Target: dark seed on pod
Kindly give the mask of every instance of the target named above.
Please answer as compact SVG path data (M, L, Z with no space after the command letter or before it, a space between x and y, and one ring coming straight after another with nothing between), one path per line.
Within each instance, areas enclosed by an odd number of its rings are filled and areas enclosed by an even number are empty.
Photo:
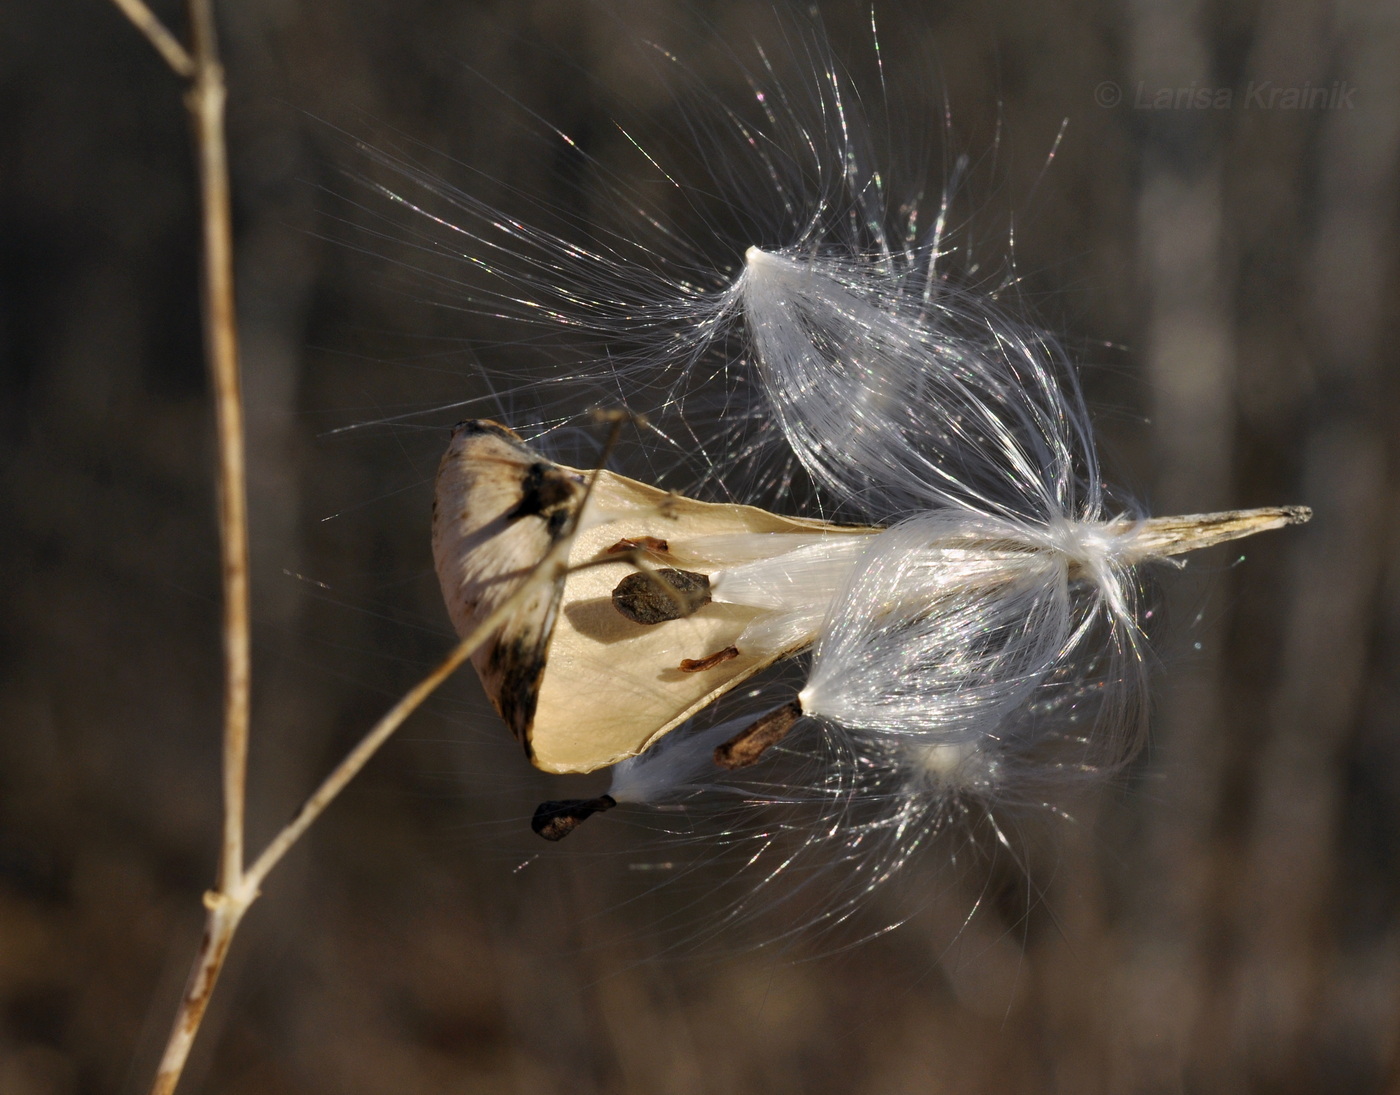
M612 602L617 611L634 622L650 625L689 616L711 601L710 582L707 575L671 568L664 568L653 571L641 571L629 575L620 581L612 593Z

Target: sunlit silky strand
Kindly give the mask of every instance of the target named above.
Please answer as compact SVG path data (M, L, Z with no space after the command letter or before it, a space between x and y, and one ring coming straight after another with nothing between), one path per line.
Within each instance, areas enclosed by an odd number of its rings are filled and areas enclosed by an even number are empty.
M1090 426L1071 371L1043 340L982 303L929 283L928 257L782 256L751 249L725 311L742 313L761 390L795 455L820 486L872 521L859 529L785 518L749 507L698 503L602 472L570 562L597 564L536 597L475 661L488 692L537 765L559 772L618 765L609 795L542 804L533 827L548 839L560 839L590 815L623 802L659 802L726 785L717 773L755 765L806 716L842 735L856 763L887 773L911 795L994 794L1037 771L1110 769L1137 750L1145 722L1145 663L1134 567L1309 517L1301 507L1164 519L1106 515ZM495 423L468 423L458 429L439 473L434 552L454 625L463 633L529 575L581 498L585 473L553 464ZM660 737L764 667L815 646L807 681L795 698L757 718L657 747ZM1066 734L1056 707L1082 708L1092 694L1093 716Z
M556 611L507 630L477 663L489 693L540 768L566 773L612 767L608 794L542 804L533 828L556 841L594 813L622 804L696 803L728 795L743 812L812 803L817 820L803 849L853 865L865 881L824 915L839 920L857 899L895 872L964 802L1041 804L1043 786L1112 772L1137 751L1145 733L1147 655L1138 570L1162 559L1310 518L1303 506L1152 519L1106 491L1075 370L1061 348L992 293L956 286L943 270L945 202L923 221L917 200L889 196L858 103L828 64L798 96L776 88L758 96L770 128L742 133L788 213L791 247L751 247L728 287L664 270L664 255L640 245L638 269L625 265L626 241L604 254L580 249L449 194L469 224L452 230L497 255L524 254L521 283L498 300L532 324L545 317L605 343L597 377L626 395L628 382L667 387L665 407L701 445L712 478L741 493L740 483L784 484L787 476L751 477L744 465L762 451L805 469L820 511L845 514L855 527L691 500L602 471L573 548ZM557 465L515 437L505 454L475 440L492 430L467 423L440 466L434 548L445 597L459 631L524 580L548 543L548 516L520 504L532 481L579 483L586 473ZM806 678L782 703L696 729L686 722L772 664L805 655ZM708 424L684 420L685 403L712 383L727 417ZM534 702L503 696L503 682L534 677ZM794 862L786 850L759 880L767 886ZM524 673L508 671L522 651L539 654ZM808 59L828 58L830 47L817 35Z
M878 536L833 536L797 549L764 544L734 540L671 545L691 566L706 568L713 598L762 609L735 643L735 650L771 654L816 643L807 683L795 699L756 720L714 750L721 769L752 765L805 715L822 720L846 734L856 748L906 767L906 780L934 794L992 792L1042 766L1077 772L1111 769L1136 752L1146 726L1146 660L1137 616L1135 567L1310 517L1301 507L1158 519L1106 515L1091 428L1071 371L1041 337L969 297L929 291L928 270L917 260L773 256L752 248L737 287L763 391L794 451L816 481L875 521L905 518ZM698 750L673 749L628 762L619 772L621 795L638 783L663 800L669 776L678 789L693 789ZM1054 709L1069 704L1082 713L1092 695L1092 715L1067 735ZM746 560L713 570L726 550Z

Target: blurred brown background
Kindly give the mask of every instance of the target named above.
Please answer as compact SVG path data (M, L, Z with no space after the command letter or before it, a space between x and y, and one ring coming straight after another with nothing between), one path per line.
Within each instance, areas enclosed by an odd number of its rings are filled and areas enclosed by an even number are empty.
M697 957L665 950L668 917L705 919L707 874L649 893L667 862L612 821L544 857L524 818L558 788L526 767L465 679L402 732L276 875L241 933L183 1089L192 1092L1400 1092L1400 559L1397 542L1400 10L1394 3L1048 4L997 2L877 7L897 100L898 67L935 57L959 139L972 152L998 148L1000 189L982 203L1015 218L1016 264L1038 309L1086 358L1110 475L1162 513L1305 501L1315 522L1194 564L1174 588L1151 754L1126 785L1077 805L1028 861L1032 893L993 895L982 877L910 876L923 908L906 927L835 956L830 943L753 949L786 929L780 910ZM217 824L217 614L208 409L199 346L190 152L176 85L144 42L101 0L9 5L0 42L0 673L0 1092L10 1095L141 1092L149 1081L201 925L200 895L213 879ZM639 39L662 40L723 95L746 93L720 48L773 32L767 5L648 3L225 0L225 32L252 460L257 648L251 844L258 846L361 730L447 646L426 540L431 475L453 411L375 430L330 430L485 394L495 361L529 362L491 323L435 305L407 241L379 240L344 167L363 168L336 130L439 150L447 180L508 208L515 187L587 216L609 200L569 173L546 131L501 108L503 94L612 156L611 118L666 127L667 97L630 58ZM869 14L861 4L821 4L837 49L858 59ZM1296 110L1245 99L1251 86L1338 88L1331 109ZM1231 89L1222 109L1148 108L1158 91ZM850 936L885 923L879 898Z

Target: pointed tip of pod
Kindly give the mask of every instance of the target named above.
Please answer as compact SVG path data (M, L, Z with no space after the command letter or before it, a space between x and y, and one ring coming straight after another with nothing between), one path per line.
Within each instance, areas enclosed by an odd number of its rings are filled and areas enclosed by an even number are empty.
M1312 516L1311 508L1304 506L1285 506L1161 518L1150 518L1133 528L1127 540L1126 561L1133 562L1178 555L1275 529L1306 523Z

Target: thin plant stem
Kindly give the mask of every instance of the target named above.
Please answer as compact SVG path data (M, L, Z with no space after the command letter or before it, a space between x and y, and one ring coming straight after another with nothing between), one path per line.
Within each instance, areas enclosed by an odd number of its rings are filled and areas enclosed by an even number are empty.
M473 655L542 582L560 583L571 570L618 561L615 557L568 567L568 555L597 476L590 480L568 527L517 589L452 650L442 662L399 701L338 764L246 871L244 845L251 681L248 536L244 423L237 344L230 192L224 123L226 88L219 55L211 0L188 0L192 47L187 51L141 0L113 0L181 78L188 80L186 103L191 113L200 181L203 245L202 281L206 347L214 397L218 447L217 468L219 528L222 564L224 695L222 844L215 888L205 894L206 924L151 1091L153 1095L171 1095L177 1087L239 924L271 871L392 734L461 664ZM600 416L614 425L603 453L610 452L628 415L612 413Z
M234 934L247 908L258 898L263 881L329 805L395 731L450 675L475 653L542 582L557 582L574 571L616 563L618 555L569 566L567 560L578 524L558 540L515 591L452 650L447 657L401 699L339 763L241 877L238 887L230 891L214 890L204 896L208 914L205 931L151 1095L171 1095L183 1069Z
M204 252L203 275L206 345L214 386L218 447L219 519L223 587L225 692L223 780L224 819L218 890L227 894L239 888L243 871L247 764L251 683L251 641L245 437L236 323L230 193L224 124L226 93L211 0L189 0L195 71L186 100L193 119L200 179Z
M540 583L558 583L571 573L624 560L646 567L638 552L623 553L570 565L567 561L584 512L599 476L592 474L567 526L517 589L458 643L444 660L399 700L341 761L301 806L296 815L270 842L245 873L241 882L249 901L255 899L262 881L396 729L443 683L499 629ZM614 449L622 426L629 421L642 421L636 416L619 412L604 412L598 417L613 424L600 456L600 465Z
M233 938L244 914L260 894L261 883L311 825L410 714L493 634L541 580L564 573L571 538L560 541L518 589L451 651L450 655L402 698L342 760L270 843L233 889L217 889L204 895L207 912L205 931L150 1095L171 1095L176 1088Z
M192 78L195 72L195 62L192 56L142 0L113 0L114 4L147 38L177 75L184 78Z
M254 892L244 882L244 834L251 678L248 538L244 428L236 324L230 194L224 125L226 89L218 51L212 0L188 0L192 47L187 51L141 0L114 0L117 6L148 39L178 76L189 80L185 101L191 115L199 177L203 257L201 282L207 359L215 408L217 447L217 483L223 616L222 631L224 674L223 729L223 829L216 889L206 895L207 925L152 1091L164 1095L175 1090L234 934Z
M556 580L568 572L566 558L573 539L569 537L558 542L552 551L546 555L519 588L457 645L444 660L399 700L341 761L304 803L293 818L271 841L245 873L244 882L256 898L256 889L311 825L400 725L514 613L539 582Z

